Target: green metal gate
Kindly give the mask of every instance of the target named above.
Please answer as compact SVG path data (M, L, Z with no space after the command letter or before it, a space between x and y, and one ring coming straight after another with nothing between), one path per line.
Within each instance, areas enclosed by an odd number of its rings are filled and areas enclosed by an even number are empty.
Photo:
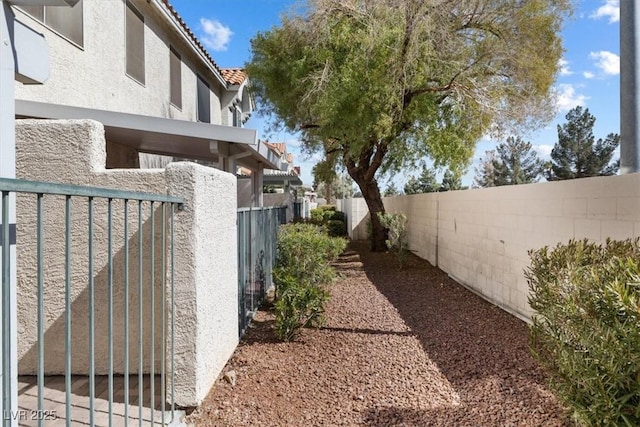
M265 207L263 208L246 208L238 209L237 225L238 233L238 284L239 306L239 329L242 336L267 292L272 286L272 269L275 262L278 230L280 225L286 223L286 207Z
M71 362L77 357L86 357L88 384L88 418L85 423L94 426L98 414L107 417L109 425L128 425L137 418L139 425L170 424L176 420L174 397L174 248L174 211L182 209L182 199L168 195L121 191L110 189L0 178L0 191L2 198L2 221L0 225L2 252L2 325L3 345L2 352L3 426L9 426L22 419L37 420L38 425L46 425L52 417L65 418L67 427L72 424L77 407L71 394L74 369ZM10 297L10 267L9 197L13 192L34 211L35 222L25 224L18 216L17 225L35 234L37 303L36 317L37 333L37 402L36 407L25 408L21 403L18 413L11 412L17 379L9 374L17 368L10 366L11 354L15 354L9 335L12 329L10 313L15 312ZM45 280L52 259L64 260L64 283L56 284L64 295L63 322L65 332L56 338L64 342L64 413L54 413L45 406L45 388L48 375L45 370L45 344L47 306ZM82 250L88 269L85 273L87 298L86 319L88 327L88 354L73 355L72 292L72 267L80 239L86 247ZM103 377L107 396L96 396L96 337L103 341L105 337L96 331L96 311L106 311L107 346L97 351L107 351L108 367ZM106 289L98 289L107 296L105 304L96 306L97 274L94 266L106 264ZM51 236L51 230L46 234L46 221L56 217L65 224L63 235ZM53 239L64 239L64 253L52 253L47 249ZM97 260L93 250L97 243L108 246L107 259ZM114 416L114 394L123 395L124 413ZM124 306L123 312L114 312L114 291L116 285ZM121 277L114 277L114 258L117 251L123 264ZM99 414L95 404L99 397L108 402ZM121 236L114 229L114 215L123 225ZM133 394L137 395L137 414L131 411ZM121 354L114 354L114 340L121 343ZM122 247L113 247L116 235L124 242ZM80 220L87 228L79 232L74 226ZM114 331L114 318L123 326L123 330ZM107 243L94 239L96 234L106 235ZM47 200L60 209L47 210ZM135 295L138 307L130 307L130 301ZM147 402L150 415L142 415ZM115 372L114 361L118 361L120 373ZM131 271L137 271L137 277L129 277L131 264ZM130 366L130 359L137 360L138 366ZM130 241L137 247L137 253L129 247ZM131 349L129 340L138 341ZM114 377L118 378L118 390L114 384ZM22 248L17 240L18 251Z

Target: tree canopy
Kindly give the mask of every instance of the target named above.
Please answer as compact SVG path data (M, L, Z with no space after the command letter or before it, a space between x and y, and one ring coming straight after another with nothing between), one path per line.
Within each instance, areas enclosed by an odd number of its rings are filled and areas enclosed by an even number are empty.
M399 170L427 156L436 165L459 171L467 166L477 141L483 134L520 126L537 126L550 120L553 115L551 88L558 72L562 51L559 34L563 19L571 9L569 0L310 0L301 14L284 17L281 25L259 34L252 41L253 56L247 67L255 95L263 110L271 114L291 131L301 132L305 146L309 151L322 150L327 154L338 153L338 159L361 189L372 217L372 250L385 250L385 231L379 222L377 212L385 212L377 180L382 173Z
M611 163L615 150L619 144L620 138L618 134L611 133L604 139L595 140L593 133L593 128L596 118L589 112L588 108L583 110L579 105L567 113L565 125L557 125L558 139L551 153L551 163L548 167L547 174L547 180L562 180L595 176L612 175L618 172L619 162Z
M493 151L485 153L485 158L482 159L480 168L476 170L477 175L475 179L476 184L483 187L523 184L536 182L543 171L543 162L539 159L537 154L533 149L531 143L523 141L520 137L509 136L506 141L497 146L497 153Z

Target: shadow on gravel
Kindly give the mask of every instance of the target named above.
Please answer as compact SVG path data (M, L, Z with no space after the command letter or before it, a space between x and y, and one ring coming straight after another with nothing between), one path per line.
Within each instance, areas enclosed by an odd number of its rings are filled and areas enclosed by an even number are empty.
M362 416L365 425L396 425L399 421L406 425L434 425L442 425L443 418L458 425L466 425L471 419L475 423L482 420L483 425L510 425L515 421L519 425L548 425L542 421L551 416L554 425L562 425L558 420L559 409L546 389L546 380L538 365L529 353L528 328L524 322L487 302L463 287L428 262L412 254L408 255L404 267L400 270L394 256L387 253L370 253L367 242L352 242L350 248L360 253L365 274L376 287L395 307L413 335L418 338L427 356L433 361L459 394L462 403L459 407L445 408L417 413L399 408L371 408ZM528 412L528 422L519 423L518 417ZM530 415L543 424L531 423Z
M319 330L334 332L339 332L360 334L377 335L383 335L406 336L414 336L415 334L410 331L395 331L381 330L358 328L351 328L329 327L320 327Z

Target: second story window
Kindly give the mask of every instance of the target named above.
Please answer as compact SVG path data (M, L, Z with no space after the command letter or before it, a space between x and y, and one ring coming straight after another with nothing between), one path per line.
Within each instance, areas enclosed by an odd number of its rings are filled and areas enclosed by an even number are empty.
M243 127L242 118L242 114L241 110L237 107L235 106L230 108L231 112L233 116L233 123L232 123L234 127Z
M72 7L58 6L21 6L20 9L58 33L79 46L83 46L83 1L81 0Z
M178 108L182 108L182 92L181 69L182 64L180 55L172 48L170 48L170 102Z
M198 75L197 82L197 120L201 122L205 122L210 123L210 88L207 82L203 78Z
M144 16L132 5L130 1L126 1L126 8L125 29L126 33L125 37L126 41L126 74L143 84L145 83L145 53L144 24Z

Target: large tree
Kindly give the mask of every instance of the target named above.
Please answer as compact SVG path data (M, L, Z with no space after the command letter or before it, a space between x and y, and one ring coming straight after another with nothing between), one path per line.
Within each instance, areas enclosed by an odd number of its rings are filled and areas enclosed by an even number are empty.
M519 137L509 136L506 141L497 146L497 153L492 151L487 153L485 158L481 159L481 168L476 170L477 175L475 179L476 183L484 187L495 186L523 184L536 182L543 171L543 163L538 157L537 152L533 150L532 144L524 141Z
M619 144L620 136L612 132L604 139L595 140L593 133L593 128L596 118L589 112L588 108L583 110L579 105L567 113L565 125L557 125L558 139L551 153L551 164L547 171L547 180L563 180L595 176L612 175L618 172L619 162L611 162L614 153Z
M466 167L479 138L489 131L498 132L508 126L539 125L549 120L553 112L550 90L557 74L562 51L559 35L562 21L571 7L569 0L309 0L300 13L284 17L280 26L259 34L252 41L253 56L246 68L252 79L254 94L265 112L270 113L291 131L300 132L307 150L324 150L326 154L337 153L340 161L359 187L371 213L373 251L385 251L386 231L379 221L377 213L384 210L377 178L382 174L414 165L418 158L430 157L436 167L445 166L455 169Z

